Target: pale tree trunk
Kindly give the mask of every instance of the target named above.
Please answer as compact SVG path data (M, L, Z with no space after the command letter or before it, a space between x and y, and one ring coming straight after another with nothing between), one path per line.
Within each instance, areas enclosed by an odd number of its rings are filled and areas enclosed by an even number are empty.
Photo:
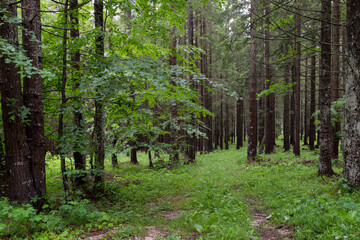
M256 39L255 41L256 33L256 8L255 1L253 0L251 2L250 19L251 17L251 34L250 59L250 80L249 103L249 111L248 134L248 145L247 158L249 162L255 159L257 155L257 113L256 90Z
M339 97L340 74L340 25L339 27L340 21L340 0L334 0L333 3L333 46L332 69L332 101L336 101ZM337 159L338 157L339 142L340 138L339 139L338 133L340 130L340 122L336 122L334 126L332 126L332 159Z
M295 64L294 68L295 72L295 78L296 84L295 89L295 132L294 139L293 152L295 156L299 156L300 154L300 125L301 119L300 115L301 109L301 101L300 97L301 85L300 79L301 65L300 63L301 59L301 47L300 43L301 33L301 18L300 13L296 12L295 17L296 33L297 37L295 45L296 54L295 57Z
M320 106L319 104L320 114L319 113L320 127L319 137L320 145L320 150L318 172L320 174L331 175L335 173L332 168L331 159L332 146L331 129L331 113L330 109L331 103L331 36L331 0L322 0L322 11L321 34L321 56L319 90L319 98Z
M104 105L98 93L97 94L95 101L94 131L94 143L95 165L95 172L96 170L95 179L95 188L99 193L103 193L105 185L104 172L105 146L105 118ZM102 0L95 0L94 5L95 23L95 27L101 30L101 33L97 36L95 40L96 48L96 53L101 61L104 54L104 38L103 34L104 30L103 21L103 4Z
M22 96L20 75L18 74L19 70L14 63L6 63L6 55L0 58L1 104L5 142L5 160L6 164L8 185L7 194L10 200L22 203L28 203L33 198L38 196L42 197L38 184L34 177L33 161L26 141L25 124L22 118L18 114L19 109L23 106L23 100ZM18 45L18 31L16 23L4 23L0 25L0 36L9 43L14 45ZM7 10L10 16L16 16L16 4L9 4L13 1L5 0L0 3L0 7ZM3 18L5 14L1 13L0 17ZM32 140L36 142L33 138Z
M346 93L345 118L345 128L342 147L344 162L343 174L345 179L347 179L351 186L356 187L360 185L360 160L359 156L360 142L360 80L359 82L360 74L360 37L359 39L360 31L360 1L356 0L347 0L347 46L348 72L345 84Z

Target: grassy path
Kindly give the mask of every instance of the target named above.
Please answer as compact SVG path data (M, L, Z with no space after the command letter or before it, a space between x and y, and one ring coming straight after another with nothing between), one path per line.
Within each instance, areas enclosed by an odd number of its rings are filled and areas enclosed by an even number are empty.
M180 166L170 170L157 165L153 170L148 168L146 154L139 154L140 166L129 165L127 157L123 157L119 168L113 169L107 165L107 195L98 200L90 199L80 191L75 193L74 197L65 202L63 196L58 158L47 157L47 168L49 200L48 210L39 215L28 206L20 207L13 207L5 200L0 202L0 239L21 239L25 237L32 239L116 239L149 240L159 239L172 240L212 239L219 240L302 239L306 240L331 239L360 239L360 194L347 186L340 177L324 178L317 176L317 153L304 150L300 157L295 158L292 153L283 153L281 149L276 149L276 153L259 157L263 160L250 164L246 163L246 149L236 150L234 148L199 156L196 163L190 166ZM341 173L341 166L335 166L335 171Z
M345 185L339 189L339 178L321 178L316 175L316 153L304 151L301 157L296 158L290 153L284 153L278 148L278 153L266 156L261 162L249 165L246 161L246 149L237 150L233 149L227 151L219 151L198 157L198 162L192 166L186 166L172 170L160 169L156 171L148 170L138 166L129 166L116 171L117 175L131 177L137 180L141 184L132 184L125 188L118 189L116 195L123 199L131 214L139 215L126 223L134 224L136 231L135 235L141 235L146 236L148 226L154 226L166 233L159 239L297 239L343 239L358 239L359 229L356 218L359 207L359 194L355 192L349 192ZM181 213L176 218L167 219L163 213L174 211ZM142 165L146 165L146 159L143 159ZM352 216L347 210L353 209ZM122 214L127 214L122 207Z

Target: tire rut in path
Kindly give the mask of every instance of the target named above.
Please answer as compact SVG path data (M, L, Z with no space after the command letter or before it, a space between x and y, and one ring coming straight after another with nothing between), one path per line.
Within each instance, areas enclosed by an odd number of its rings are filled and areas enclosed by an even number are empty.
M259 235L259 239L264 240L293 240L294 238L292 237L293 233L293 229L292 229L285 225L280 227L276 227L267 223L269 215L266 212L260 211L257 209L255 200L251 198L247 198L251 211L252 221L251 226L256 229L257 234Z

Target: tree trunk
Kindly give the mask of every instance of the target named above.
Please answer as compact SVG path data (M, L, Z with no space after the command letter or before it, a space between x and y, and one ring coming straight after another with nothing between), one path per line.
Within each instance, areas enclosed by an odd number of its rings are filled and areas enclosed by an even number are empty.
M85 154L82 153L81 145L82 137L86 134L84 130L83 121L83 116L81 108L81 99L80 97L75 100L74 109L74 121L76 128L75 133L76 139L74 147L74 154L73 152L75 169L77 170L84 171L86 170L86 159ZM78 0L70 0L70 23L71 21L70 37L72 42L76 42L80 38L79 23L79 7ZM73 70L72 74L75 87L75 91L79 87L80 83L79 74L80 76L80 50L76 47L72 46L72 51L71 59ZM75 183L78 187L86 182L86 173L80 173L75 176Z
M275 93L270 93L266 98L266 109L265 132L265 154L269 154L274 151L275 139ZM265 43L265 67L266 85L266 89L269 89L272 83L272 79L270 65L270 33L269 29L270 23L270 11L269 0L266 0L265 5Z
M95 179L95 188L100 194L104 192L105 186L104 172L105 146L105 118L104 105L100 97L99 93L96 94L95 105L94 128L94 143L95 165L95 172L96 170ZM99 62L103 60L101 59L104 55L104 38L103 31L104 33L103 12L103 0L95 0L94 5L95 23L95 27L100 30L100 34L97 35L95 41L96 48L96 52L99 58Z
M131 149L130 158L130 162L135 165L138 165L139 163L137 159L137 150L135 146L132 148Z
M289 93L286 93L284 96L284 104L283 121L283 125L284 145L284 149L285 151L289 151L290 149L290 106L289 101L290 103L290 98ZM285 63L284 76L285 82L288 83L289 83L289 78L288 71L289 73L289 68L288 64Z
M111 161L112 167L115 168L119 166L117 156L115 152L112 154ZM116 144L118 140L118 137L116 136L114 136L114 138L112 142L113 149L117 148L116 147Z
M255 41L256 33L256 8L255 1L253 0L251 2L250 18L251 20L251 35L250 58L250 80L249 103L249 111L248 134L248 146L247 157L248 161L252 161L257 155L257 113L256 90L256 39Z
M14 63L6 61L6 56L1 56L0 61L1 105L2 111L3 125L5 141L5 160L6 164L8 185L7 194L10 200L22 203L29 203L31 199L37 196L42 197L40 190L39 182L35 180L35 171L29 149L27 145L24 119L20 117L19 111L23 106L23 101L21 89L21 81L19 73L18 75L19 70ZM0 36L9 43L14 45L18 45L18 31L16 23L10 23L2 21L0 28ZM9 16L13 17L17 15L16 4L11 4L13 1L5 0L0 3L0 7L7 10ZM0 19L5 18L4 13L0 13ZM36 139L31 139L36 143Z
M308 145L308 132L309 134L308 127L308 107L308 58L306 58L305 65L305 91L304 96L305 94L304 103L304 145Z
M294 146L295 138L295 86L293 86L290 98L290 144ZM292 83L296 83L295 76L294 66L292 66L291 76L292 78Z
M224 125L223 116L223 94L221 89L220 98L220 118L219 127L220 133L219 137L220 141L220 149L223 150L223 144L224 134L224 130L223 123Z
M230 131L230 117L229 102L229 98L227 95L225 98L225 121L224 126L225 134L225 149L228 150L229 150Z
M340 21L340 0L334 0L333 3L333 27L332 25L333 31L333 46L332 69L332 101L336 101L339 97L340 73L340 25L339 27ZM339 139L338 133L340 130L340 122L335 122L335 124L332 128L332 154L331 159L337 159L338 157L339 142L340 138Z
M46 193L45 166L45 148L44 125L44 112L42 86L42 77L40 73L36 74L33 74L29 77L25 77L23 80L23 90L24 104L30 111L28 118L30 124L26 126L26 141L27 141L31 156L31 170L34 175L35 187L39 198L44 197ZM33 67L42 71L41 29L40 0L24 0L21 3L22 11L23 26L25 30L22 31L22 43L27 55L31 61ZM44 203L44 198L37 203L39 209Z
M65 196L67 198L69 192L68 175L66 174L67 168L66 169L65 151L63 148L64 144L62 143L63 139L64 131L64 115L66 100L66 93L67 71L67 35L68 30L64 28L63 33L62 46L63 50L62 67L62 76L60 93L61 97L61 101L59 118L58 135L58 151L60 155L60 160L62 179ZM64 25L66 26L68 22L68 0L66 0L64 7Z
M188 45L193 46L194 44L194 17L192 3L193 2L189 1L188 14ZM195 134L187 136L189 140L188 145L188 160L189 162L193 162L195 161L196 153L196 139L197 141ZM194 76L190 75L190 84L193 90L194 89L196 88L195 80L194 82L193 78ZM189 57L191 61L194 61L194 57L191 53Z
M206 133L207 137L205 145L205 151L208 152L212 152L213 150L213 120L212 116L208 115L206 116L207 128ZM206 62L206 70L209 80L207 80L207 89L210 89L212 84L208 81L212 79L212 75L211 68L208 67L211 66L212 62L212 50L210 47L209 52L209 62ZM205 96L206 98L206 106L207 110L211 112L213 111L212 100L212 96L211 92L208 91L210 90L206 90Z
M3 141L1 136L0 141L0 198L5 197L6 197L7 189L8 188L7 183L8 183L6 167L5 154L3 148Z
M240 149L240 147L243 147L243 99L240 98L240 96L237 100L236 109L236 140L237 146L236 144L236 149Z
M178 146L178 133L176 129L177 124L178 126L177 117L177 103L173 102L170 107L170 142L171 146L170 157L170 162L173 163L178 163L179 161ZM173 27L170 33L170 47L171 51L170 62L170 66L176 66L177 62L176 55L176 51L177 41L175 33L175 27ZM175 85L175 83L172 79L170 82L171 85Z
M309 126L309 149L314 151L315 147L316 132L315 125L315 117L313 117L314 112L315 114L316 108L316 57L314 54L311 58L311 77L310 82L311 80L310 95L310 107Z
M360 75L360 37L359 39L360 31L360 1L354 0L347 0L347 56L349 67L346 82L346 89L345 120L345 128L342 147L344 162L343 175L348 181L352 187L358 187L360 184L360 160L359 156L360 142L360 131L359 127L360 123L360 83L359 79Z
M296 12L295 17L296 33L297 37L295 45L296 45L295 67L295 78L296 84L295 89L295 134L294 139L293 152L295 156L299 156L300 154L300 126L301 118L300 114L301 110L301 101L300 97L301 85L300 79L301 67L300 63L301 59L301 46L300 42L301 32L301 18L300 13Z
M330 111L331 103L331 34L331 0L322 0L322 11L321 34L321 56L320 73L319 92L320 112L319 116L320 124L320 130L319 134L320 144L320 151L318 171L319 174L331 175L335 173L332 168L331 159L332 148L331 127L331 109Z

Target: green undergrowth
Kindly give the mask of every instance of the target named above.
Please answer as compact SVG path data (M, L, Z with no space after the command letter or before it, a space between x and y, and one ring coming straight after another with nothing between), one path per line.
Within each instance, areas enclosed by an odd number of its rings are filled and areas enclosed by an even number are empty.
M232 145L230 150L218 150L210 154L198 155L196 164L175 166L168 169L164 163L156 163L153 169L148 168L147 156L141 152L138 156L140 164L135 166L128 163L130 159L123 155L119 156L119 168L112 168L107 164L106 185L106 194L96 200L81 190L72 191L71 197L65 202L62 188L58 158L47 156L48 203L44 206L44 210L39 214L29 205L18 206L12 205L6 200L0 201L0 238L11 239L27 238L32 239L77 239L106 232L108 239L131 239L134 235L146 236L148 226L155 227L166 235L165 239L259 239L259 235L251 225L252 218L250 209L254 208L267 213L271 225L279 228L285 225L293 230L291 237L298 239L359 239L360 204L359 192L351 190L339 176L331 177L321 177L317 175L317 165L318 153L303 149L301 157L295 157L291 152L285 153L279 147L272 155L260 155L255 163L246 162L246 149L235 150ZM335 164L335 171L341 174L341 160ZM175 217L166 216L177 213Z

